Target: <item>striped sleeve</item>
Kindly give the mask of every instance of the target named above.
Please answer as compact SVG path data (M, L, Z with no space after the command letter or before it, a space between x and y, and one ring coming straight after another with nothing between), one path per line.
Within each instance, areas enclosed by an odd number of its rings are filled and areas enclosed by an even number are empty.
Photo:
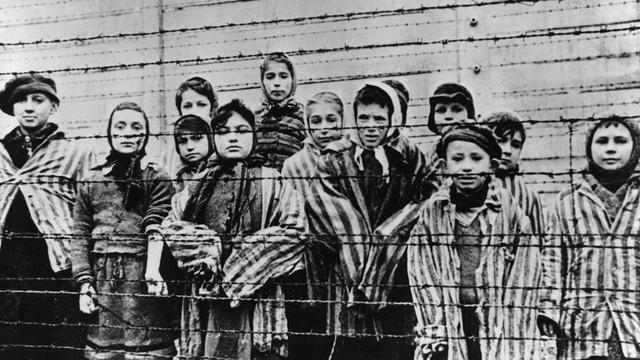
M540 315L546 317L559 325L560 317L560 308L562 297L563 280L566 276L566 270L567 256L566 247L569 239L567 231L562 225L561 219L566 216L563 207L563 203L559 197L550 213L548 221L545 240L542 252L542 289L540 297Z
M288 182L281 179L269 179L275 176L263 172L262 195L267 197L267 207L263 207L263 211L267 211L267 227L253 234L235 238L232 251L225 263L223 268L224 276L223 288L228 296L233 299L250 297L270 280L287 274L300 262L307 245L304 236L306 225L302 204L296 192Z
M416 329L420 346L432 346L439 343L447 343L446 311L442 285L446 274L443 274L440 264L440 247L446 247L446 244L440 245L432 242L430 231L431 224L426 223L429 219L428 212L424 211L410 235L407 257L408 275L417 322Z

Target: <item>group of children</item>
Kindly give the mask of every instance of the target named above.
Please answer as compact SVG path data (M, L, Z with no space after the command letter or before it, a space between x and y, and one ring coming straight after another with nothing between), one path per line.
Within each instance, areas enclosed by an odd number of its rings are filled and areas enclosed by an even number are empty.
M4 138L0 150L0 212L3 231L0 253L0 359L78 358L80 348L87 359L201 359L541 359L541 335L557 339L559 359L640 359L640 320L636 290L640 271L635 234L640 230L640 180L633 174L640 158L640 129L629 119L614 118L596 123L587 136L587 166L559 196L545 218L538 195L524 181L517 165L526 139L525 128L515 112L496 112L477 122L472 94L458 83L440 84L431 98L427 127L440 137L434 147L425 153L403 134L411 95L403 84L395 80L365 82L353 98L354 131L347 131L343 101L334 92L319 92L302 105L295 100L296 76L292 62L282 52L268 55L260 68L264 105L255 113L237 99L221 106L210 82L195 76L179 86L175 101L180 116L174 123L174 147L162 155L162 166L148 160L149 121L142 107L128 101L114 108L107 121L108 156L100 162L48 121L60 104L54 81L37 73L10 80L0 94L0 108L17 119L20 125ZM91 317L85 334L81 334L87 321L73 312L73 306ZM70 278L79 286L79 298L73 294Z

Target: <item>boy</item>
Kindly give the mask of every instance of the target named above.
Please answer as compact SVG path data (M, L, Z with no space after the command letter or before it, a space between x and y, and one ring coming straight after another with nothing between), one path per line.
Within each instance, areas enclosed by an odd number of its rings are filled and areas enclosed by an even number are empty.
M531 232L528 220L510 195L491 181L491 174L502 153L490 130L477 126L468 125L452 129L438 142L437 153L444 165L444 173L452 178L451 186L443 187L424 204L417 224L412 231L408 248L408 275L414 306L418 320L415 359L457 359L464 360L497 359L534 359L534 342L523 340L532 337L535 320L530 311L537 302L535 289L538 285L539 252L536 238L526 235Z
M525 130L520 118L516 113L508 111L500 111L488 115L485 121L493 132L502 150L502 156L499 161L498 166L495 172L496 178L503 187L508 190L520 205L524 212L529 218L534 233L539 234L544 230L542 207L538 194L527 186L519 172L519 161L521 152L526 139Z
M586 151L588 166L584 173L576 177L576 182L559 194L549 218L549 245L543 250L543 293L541 299L541 313L538 321L542 333L549 336L554 335L558 337L559 359L640 359L640 321L638 317L637 286L640 269L637 262L638 237L640 213L639 178L633 175L640 156L640 131L632 119L614 119L601 120L587 134Z

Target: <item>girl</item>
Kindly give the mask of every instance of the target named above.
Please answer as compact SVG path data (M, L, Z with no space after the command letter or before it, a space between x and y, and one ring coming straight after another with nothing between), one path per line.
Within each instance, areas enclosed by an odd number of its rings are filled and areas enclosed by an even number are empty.
M543 282L545 291L541 299L541 312L539 324L543 334L558 336L559 359L640 359L640 322L638 318L637 285L640 268L637 261L638 236L640 221L640 179L633 174L640 157L640 131L632 119L614 119L599 121L587 134L586 149L588 167L577 181L558 195L549 220L549 242L543 252L544 277Z
M209 156L213 153L213 146L211 136L211 130L208 122L196 115L189 114L181 116L175 123L174 128L174 138L176 151L180 157L181 166L176 173L176 177L173 182L178 192L184 189L188 180L191 180L196 173L203 169Z
M533 340L535 318L532 314L537 302L536 290L539 278L539 252L536 238L526 235L531 232L529 222L516 203L505 190L495 186L489 177L502 153L490 130L474 126L455 128L443 136L437 147L437 153L444 163L445 174L452 177L451 185L442 188L423 205L418 223L411 232L408 250L408 272L415 311L418 319L415 359L477 360L482 359L537 359Z
M333 141L340 140L343 135L343 121L344 107L340 98L333 92L322 92L315 95L307 102L306 111L307 130L309 135L305 140L303 149L285 161L283 167L283 177L292 179L299 196L305 201L305 210L309 223L310 233L317 235L312 247L305 254L305 265L306 277L300 271L286 281L292 283L308 283L309 294L306 286L298 287L298 292L294 294L284 294L299 299L329 300L322 311L321 306L292 303L287 308L287 314L290 330L296 332L326 333L330 334L339 333L339 328L327 328L327 314L341 314L341 301L337 294L339 279L339 261L335 255L337 250L335 244L327 241L322 235L330 234L331 230L327 224L325 209L330 207L328 199L320 195L318 163L323 149ZM328 359L331 347L330 338L319 336L301 336L291 335L290 340L290 358L295 359L303 358ZM293 286L287 286L284 292L291 292ZM329 324L337 325L333 318ZM317 284L330 284L324 287Z
M19 125L1 140L0 153L0 227L3 233L0 243L0 321L5 322L0 328L0 344L14 344L0 347L0 359L69 359L78 358L79 353L69 348L82 346L84 342L83 328L79 326L80 313L77 309L78 298L71 280L71 263L66 238L61 235L71 233L72 201L76 194L77 179L82 178L90 169L91 151L79 141L70 141L51 119L60 105L54 80L39 74L19 76L7 82L0 94L0 109L7 114L15 117ZM55 326L44 326L39 324L55 324Z
M266 57L260 68L262 90L265 98L262 108L257 112L258 120L257 130L258 134L258 140L256 152L266 158L265 166L272 167L280 171L285 160L297 152L302 148L305 135L305 127L303 117L303 105L299 103L293 98L296 88L296 76L293 65L289 58L284 53L274 53Z
M166 219L165 226L173 232L181 228L181 234L201 233L207 228L199 244L171 239L169 247L192 281L203 286L194 286L191 296L208 295L208 320L196 319L190 328L202 329L206 333L192 332L192 353L181 355L236 359L260 359L287 357L287 324L282 305L283 295L280 287L268 284L271 280L289 274L300 261L305 248L301 238L306 226L302 205L292 187L280 179L277 171L262 166L261 157L255 156L255 119L253 113L237 99L219 108L212 121L215 154L205 171L195 177L200 181L194 182L177 196L170 216ZM264 299L256 302L238 302L241 298ZM201 287L211 291L198 291ZM194 248L199 249L194 253L189 250Z
M192 77L181 84L178 88L175 97L175 104L180 116L189 115L195 115L208 122L218 107L218 98L210 82L200 77ZM184 168L191 168L190 161L184 162L179 151L173 151L172 147L167 147L161 158L165 168L173 179L177 179L177 189L180 190L183 186L179 177L181 172L185 172ZM191 173L191 170L186 171ZM174 124L174 130L176 129Z
M80 310L87 314L97 311L99 326L90 327L85 355L89 359L109 359L124 355L124 359L143 357L153 359L175 355L174 341L174 299L146 296L147 290L152 294L166 294L166 288L158 269L163 242L160 232L160 224L171 208L170 202L173 191L168 175L155 164L145 161L145 148L149 135L149 124L145 112L135 103L125 102L115 107L108 120L107 134L111 151L103 165L95 167L84 183L80 185L74 211L74 239L70 242L74 277L80 285ZM150 286L145 287L145 278Z

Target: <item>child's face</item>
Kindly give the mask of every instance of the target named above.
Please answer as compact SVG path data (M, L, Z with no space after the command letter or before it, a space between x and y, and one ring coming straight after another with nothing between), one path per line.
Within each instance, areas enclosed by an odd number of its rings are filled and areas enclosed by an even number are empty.
M342 126L342 117L338 112L335 105L324 102L311 104L307 109L310 135L313 141L319 146L324 149L326 145L335 140L339 139L342 135L341 124Z
M501 148L502 152L502 157L499 161L499 168L503 170L511 170L515 169L518 163L522 149L523 145L523 135L518 131L516 131L511 134L503 137L497 137L497 141Z
M284 63L272 61L268 65L263 77L262 81L270 100L276 101L276 102L284 100L290 95L292 87L292 76L287 67Z
M441 134L443 134L450 130L451 127L460 123L468 122L468 112L465 106L458 102L451 102L449 103L437 103L434 107L434 118L436 127L439 129Z
M253 147L254 136L250 124L241 116L234 112L224 125L216 129L214 139L216 150L219 156L225 159L234 160L241 160L248 157Z
M617 170L626 165L630 158L633 148L633 141L629 130L624 125L617 123L612 124L599 128L595 131L591 145L591 151L594 163L602 168L606 170Z
M445 171L447 175L451 176L455 185L460 192L465 193L471 193L477 190L484 184L487 174L491 173L493 167L488 153L476 144L471 142L457 140L452 142L447 146L446 153L446 166Z
M122 154L133 154L140 150L143 145L145 136L147 132L146 125L143 114L134 110L127 109L116 111L113 115L111 123L111 142L114 150Z
M182 94L182 100L180 106L181 115L196 115L202 118L202 119L209 120L211 116L211 104L209 100L206 96L202 95L191 89L186 89Z
M15 102L13 106L14 114L20 126L28 131L40 129L43 126L48 122L49 117L55 113L57 109L57 105L50 100L46 95L39 93L33 93L27 95Z
M364 146L368 148L374 148L380 145L385 140L390 124L388 107L375 104L358 104L356 108L356 124L359 138Z
M176 138L180 155L191 163L197 163L204 159L208 155L209 149L209 145L207 137L203 134L187 133L183 134L179 134Z

